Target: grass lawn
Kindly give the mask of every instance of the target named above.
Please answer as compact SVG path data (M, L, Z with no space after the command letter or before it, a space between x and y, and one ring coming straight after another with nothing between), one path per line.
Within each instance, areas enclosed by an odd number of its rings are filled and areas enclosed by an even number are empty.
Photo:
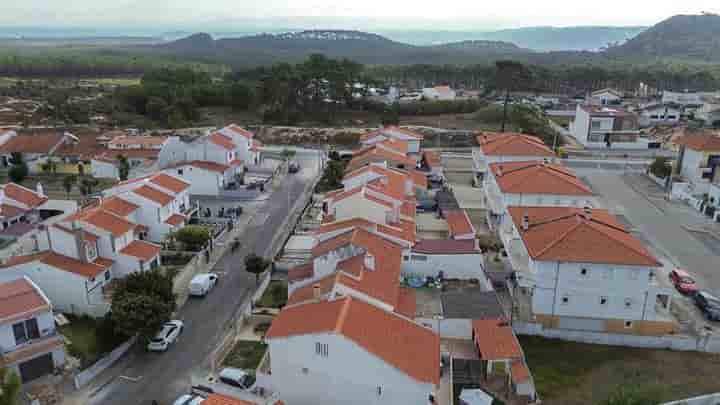
M641 349L576 343L532 337L519 337L542 402L558 405L599 405L621 389L632 390L637 397L652 404L691 397L720 391L720 356L704 353Z
M113 343L104 344L100 340L98 334L98 328L99 322L89 317L78 317L65 315L71 322L67 325L59 327L60 332L71 342L68 347L68 351L72 356L80 359L82 368L86 368L94 363L106 353L113 349Z
M223 366L239 368L244 370L253 371L257 368L267 348L267 345L261 342L255 341L244 341L242 340L237 342L233 348L224 360L222 364Z
M270 282L263 295L260 300L256 303L255 307L282 308L287 302L287 294L288 288L287 281L281 280L275 280Z

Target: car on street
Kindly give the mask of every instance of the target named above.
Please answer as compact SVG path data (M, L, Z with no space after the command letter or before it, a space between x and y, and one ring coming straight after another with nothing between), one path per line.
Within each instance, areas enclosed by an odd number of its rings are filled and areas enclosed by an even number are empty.
M676 268L669 273L669 278L671 282L680 293L687 295L694 295L698 291L698 287L695 281L686 271L682 269Z
M173 403L173 405L199 405L203 402L205 398L201 397L203 396L189 394L185 394L177 398Z
M176 342L184 327L184 323L179 320L171 320L163 325L161 329L149 342L147 346L147 351L166 351L170 345Z
M251 387L254 382L253 376L249 373L241 369L237 368L230 367L226 367L219 372L218 378L221 382L229 385L243 389L247 389Z
M194 276L190 283L189 290L189 295L197 297L204 297L214 288L218 281L218 275L215 273L202 273Z
M699 291L694 295L694 299L695 303L698 307L701 310L708 320L715 321L720 321L720 298L712 295L706 291Z

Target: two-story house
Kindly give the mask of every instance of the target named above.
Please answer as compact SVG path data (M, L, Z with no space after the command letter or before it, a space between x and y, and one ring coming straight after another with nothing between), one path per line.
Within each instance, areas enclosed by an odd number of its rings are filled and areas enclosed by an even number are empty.
M236 168L232 166L208 161L185 161L166 167L163 171L168 174L188 182L191 186L189 190L189 195L210 196L217 196L236 182Z
M597 206L598 201L592 190L586 185L577 176L564 166L542 161L530 161L528 162L512 162L494 163L489 166L489 175L485 178L484 191L485 205L487 209L487 222L491 229L496 229L507 220L507 206L573 206L577 207L592 206Z
M365 147L371 146L389 139L393 139L405 142L408 145L407 150L408 153L419 153L421 148L421 144L424 137L423 135L410 130L405 129L395 126L388 126L362 135L360 139L361 144Z
M229 131L221 132L217 131L191 139L186 139L175 136L169 138L167 142L163 147L158 157L158 166L163 169L173 167L190 162L206 162L218 165L228 166L233 168L233 175L243 173L245 162L240 158L240 153L245 153L245 148L239 148L231 136L224 134ZM243 139L247 142L247 138L239 135L239 139Z
M624 148L628 149L647 148L647 141L640 137L638 116L632 113L617 107L585 105L577 105L576 116L569 129L571 134L575 139L586 147L603 148Z
M48 132L19 134L11 130L7 136L0 137L0 164L3 167L10 167L13 154L20 154L28 167L30 173L38 173L42 172L42 166L54 152L67 142L73 142L78 139L73 135L68 133L61 133L54 131Z
M473 147L473 162L475 174L474 181L477 187L482 185L487 174L488 168L490 164L502 162L531 161L536 160L541 161L554 158L555 154L542 140L535 136L508 132L503 133L483 132L475 138L479 147Z
M720 172L720 131L704 130L693 132L686 130L683 134L675 138L673 142L679 146L679 151L676 165L675 166L675 172L680 174L685 180L692 184L694 193L697 194L709 193L710 184L716 173Z
M252 132L235 124L231 124L216 131L232 140L235 145L236 158L248 165L255 165L259 164L260 150L260 143L255 138L255 134Z
M389 139L366 147L353 153L352 157L347 166L348 171L356 170L371 163L382 163L389 167L411 170L416 168L418 160L408 155L408 144L404 141Z
M589 208L563 207L526 207L509 207L509 214L512 220L512 235L506 245L515 275L516 285L526 292L522 296L529 297L532 319L546 328L639 335L658 336L677 331L677 325L669 311L674 288L658 284L659 269L663 265L607 210Z
M50 301L38 286L27 278L21 277L13 280L0 283L0 366L18 374L23 383L51 374L65 363L64 338L57 332L53 315L53 308Z
M613 105L619 105L623 97L623 93L615 89L609 88L605 88L593 92L589 95L588 100L589 104L594 105L600 106Z
M673 125L679 122L683 112L681 107L679 105L669 104L654 104L646 105L639 109L639 123L641 127L647 127L660 124L665 125Z
M37 223L42 219L38 209L49 199L42 193L42 189L34 191L13 183L8 183L4 185L0 185L0 230L5 230L16 224L23 223Z

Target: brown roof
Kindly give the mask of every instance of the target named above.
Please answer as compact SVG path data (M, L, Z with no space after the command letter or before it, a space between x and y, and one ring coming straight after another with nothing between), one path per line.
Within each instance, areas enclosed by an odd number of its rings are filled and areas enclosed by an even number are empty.
M483 320L473 320L473 324L474 340L479 351L481 359L486 361L495 360L518 359L522 359L522 349L512 329L505 319L485 319Z
M516 133L500 133L484 132L475 137L484 155L493 156L524 156L553 157L554 153L542 140L535 136Z
M674 139L674 144L683 145L688 148L696 151L709 152L720 152L720 132L714 132L706 131L699 134L692 134L692 133L683 135Z
M589 214L584 213L584 209L568 207L509 207L508 210L521 236L529 254L534 260L585 263L595 263L625 265L650 266L654 267L661 266L657 259L646 250L642 243L626 230L608 210L591 209ZM528 230L523 230L522 224L525 214L529 220Z
M412 249L413 253L432 254L478 254L481 252L476 248L474 239L461 240L449 239L429 240L420 240Z
M165 223L169 224L173 226L177 226L183 224L187 218L183 215L179 214L174 214L169 217L169 218L165 220Z
M416 314L417 305L416 298L416 294L415 290L411 288L401 287L399 290L398 302L395 308L395 312L404 316L410 319L414 319Z
M122 217L126 217L134 212L141 207L133 203L127 201L116 196L114 196L104 200L101 204L101 208L111 212Z
M307 263L302 265L294 267L288 271L288 282L292 283L298 281L304 280L312 277L314 274L313 263Z
M163 136L142 136L120 135L121 136L116 136L109 142L110 144L125 145L139 145L142 147L139 149L149 149L154 146L162 145L166 142L168 138Z
M165 206L169 204L174 201L174 197L149 186L144 185L132 190L132 192L158 204Z
M143 241L139 240L135 240L121 250L120 249L120 253L126 255L135 257L141 259L145 261L149 261L155 257L159 254L161 250L160 246Z
M45 134L29 135L17 135L9 140L4 144L0 146L0 153L7 154L15 152L24 153L45 154L49 154L52 150L63 138L63 134L53 133L50 134L46 133Z
M208 136L208 140L212 143L225 149L229 150L233 150L236 146L232 140L225 136L219 133L213 133Z
M3 283L0 283L0 322L5 322L22 317L26 317L31 314L41 310L49 310L50 304L43 295L40 294L30 281L24 278L20 278L15 280Z
M0 218L11 218L22 215L30 211L29 210L17 207L12 205L6 204L0 204Z
M51 251L47 251L24 256L13 256L1 267L6 268L28 263L38 261L52 267L88 278L93 278L102 273L113 264L112 260L104 258L98 258L92 263L85 263L73 258L58 254Z
M350 297L332 301L313 302L291 307L285 307L274 320L267 334L266 339L274 339L293 336L324 333L342 335L372 354L418 381L433 384L439 384L439 371L440 361L439 336L429 329L423 327L405 318Z
M2 186L5 196L8 198L17 201L30 207L34 208L42 204L49 199L45 196L40 195L36 192L14 183L8 183Z
M465 210L450 210L445 212L445 218L447 223L449 227L449 231L450 235L454 237L454 236L470 234L475 235L476 232Z
M174 176L169 175L165 173L158 173L150 178L150 182L175 193L179 193L189 188L191 184Z
M535 161L527 162L512 162L494 163L489 166L502 193L523 194L534 194L579 195L591 196L593 191L568 169L560 165Z
M98 207L84 209L66 218L65 217L65 222L76 220L82 221L109 232L115 237L120 236L136 228L134 224L119 216Z
M253 138L254 137L254 133L246 129L241 127L236 124L231 124L221 129L222 130L229 130L235 133L243 136L249 139Z

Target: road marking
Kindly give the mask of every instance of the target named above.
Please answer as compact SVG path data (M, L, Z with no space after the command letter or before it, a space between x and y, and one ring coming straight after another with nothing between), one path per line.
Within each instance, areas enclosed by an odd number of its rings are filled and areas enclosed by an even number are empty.
M129 381L135 383L139 382L143 378L142 376L134 377L134 378L132 377L121 375L117 378Z

